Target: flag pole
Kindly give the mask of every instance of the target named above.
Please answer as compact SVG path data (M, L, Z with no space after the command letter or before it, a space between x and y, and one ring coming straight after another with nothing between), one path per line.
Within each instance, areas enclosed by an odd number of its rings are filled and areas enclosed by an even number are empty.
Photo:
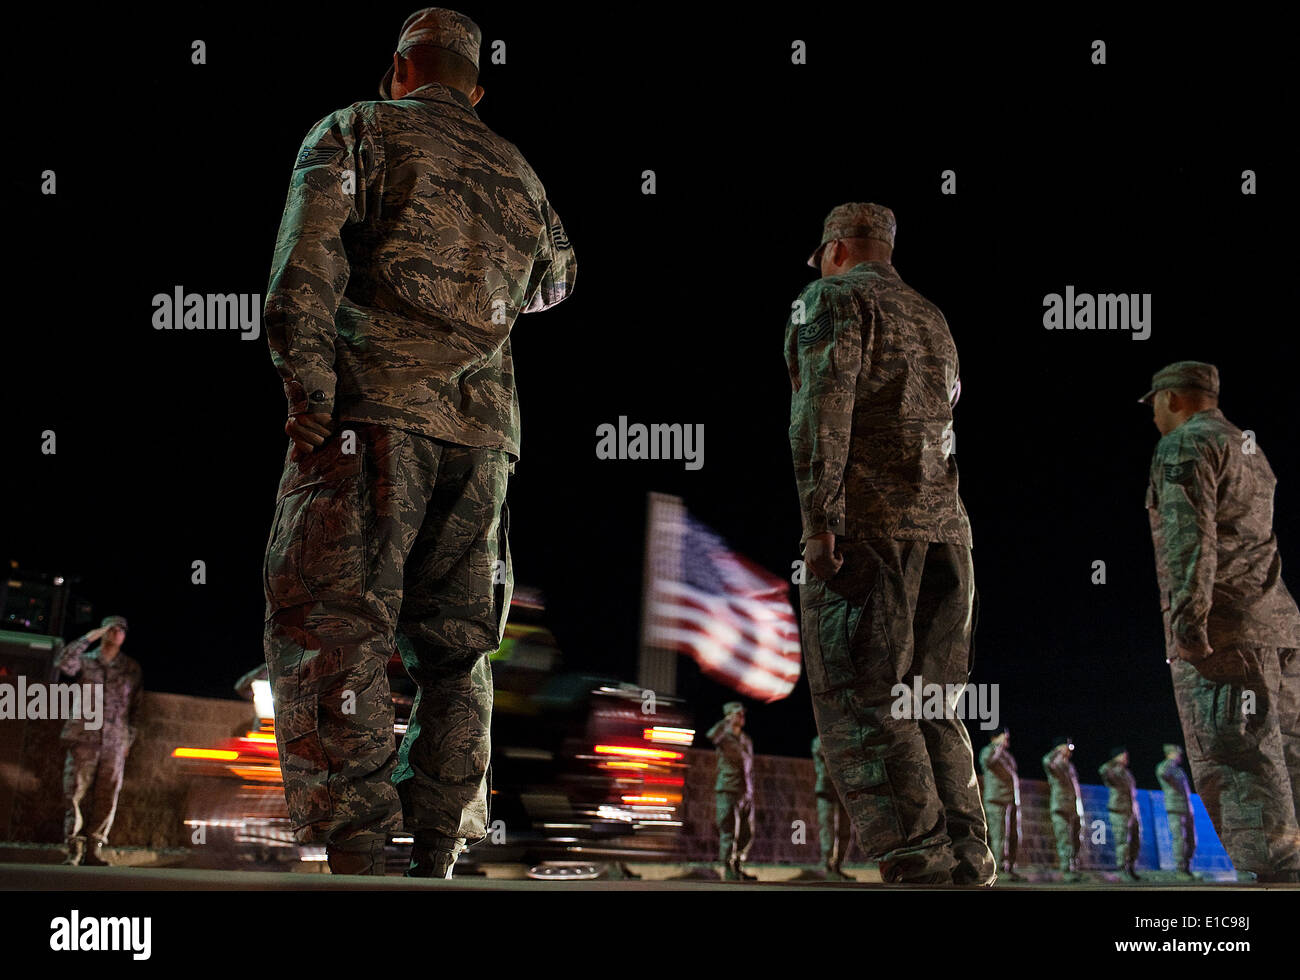
M652 642L651 625L653 619L652 600L654 575L653 558L653 538L656 527L660 527L668 509L681 507L681 499L674 496L651 492L647 496L646 529L643 555L642 598L638 682L643 688L667 695L676 695L676 652L657 646Z

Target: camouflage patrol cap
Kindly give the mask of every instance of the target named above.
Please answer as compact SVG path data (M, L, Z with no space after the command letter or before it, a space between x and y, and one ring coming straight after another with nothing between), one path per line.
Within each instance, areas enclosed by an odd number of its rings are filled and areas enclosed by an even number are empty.
M127 630L127 620L123 617L119 615L112 615L103 618L101 622L101 627L104 628L115 626L121 627L123 630Z
M808 265L819 269L821 253L826 244L839 239L852 238L870 238L885 242L892 248L895 240L896 222L894 214L888 207L871 203L846 203L834 207L824 221L823 234L819 246L809 258Z
M1127 753L1127 748L1124 746L1116 746L1111 748L1109 758L1113 760L1119 757L1119 756Z
M1160 390L1175 388L1189 388L1202 390L1217 397L1219 393L1219 376L1217 368L1212 364L1194 361L1179 361L1162 368L1153 375L1151 389L1138 401L1145 404L1150 403L1151 398Z
M735 701L725 703L723 707L724 716L728 717L737 712L744 710L743 702Z
M469 17L451 9L434 7L421 9L408 17L402 27L395 52L403 56L412 47L420 44L441 47L465 58L478 68L481 30ZM394 70L390 64L380 84L379 91L384 100L392 99L391 86Z
M1176 744L1171 743L1167 743L1162 746L1163 754L1167 755L1173 752L1177 752L1182 755L1182 747Z

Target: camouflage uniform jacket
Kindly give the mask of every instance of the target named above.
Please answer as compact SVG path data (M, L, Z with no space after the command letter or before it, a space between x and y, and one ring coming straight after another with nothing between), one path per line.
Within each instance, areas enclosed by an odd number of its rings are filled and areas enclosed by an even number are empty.
M1191 793L1188 779L1181 767L1170 759L1164 759L1156 768L1156 775L1163 791L1165 808L1168 813L1191 813L1190 803Z
M753 796L753 742L743 731L737 735L731 731L726 719L722 719L709 730L707 737L717 746L717 774L714 787L715 792L737 793L746 796Z
M1103 782L1109 789L1108 812L1133 815L1138 811L1136 782L1129 769L1121 763L1113 761L1100 766L1099 771Z
M1175 659L1175 644L1194 647L1206 639L1214 650L1239 646L1300 647L1300 612L1283 582L1272 517L1276 479L1265 457L1217 408L1193 414L1184 424L1161 439L1155 448L1146 500L1153 539L1168 659Z
M1017 763L1006 746L990 744L982 749L979 756L979 762L984 774L984 792L983 797L986 802L1008 805L1020 803L1020 792Z
M99 730L85 730L83 719L67 719L60 735L66 741L92 741L99 737L104 743L117 742L127 747L135 740L138 715L143 699L142 671L137 661L119 651L111 663L105 663L100 657L100 648L86 652L91 642L83 636L65 647L55 660L55 667L64 674L77 677L77 683L103 685L103 716Z
M509 335L518 313L544 310L568 296L576 278L576 260L558 217L551 209L541 182L516 148L483 125L464 93L430 83L401 100L357 103L324 118L308 133L297 158L278 235L263 317L274 363L284 382L290 412L333 412L337 420L380 423L463 445L519 453L519 415Z
M1077 777L1077 770L1068 757L1062 753L1049 752L1042 759L1043 768L1048 777L1050 789L1049 800L1049 811L1061 813L1079 812L1081 805L1081 793Z
M803 521L803 538L828 531L851 540L891 538L971 545L970 525L958 493L952 409L960 390L957 352L944 317L936 307L905 284L888 262L863 262L844 274L815 280L802 293L785 331L785 352L793 390L789 433Z

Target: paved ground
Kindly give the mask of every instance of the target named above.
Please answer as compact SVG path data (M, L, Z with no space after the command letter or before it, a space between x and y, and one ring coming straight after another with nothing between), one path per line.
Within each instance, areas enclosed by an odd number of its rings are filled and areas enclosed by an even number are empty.
M555 882L493 876L435 880L415 880L392 876L381 877L337 876L315 873L198 870L182 868L77 868L54 865L11 864L0 866L0 890L15 891L246 891L418 890L432 888L447 890L549 892L557 890L630 891L708 891L750 889L772 892L841 890L898 890L875 882L842 883L778 880L775 875L789 875L790 868L756 868L764 880L754 883L664 879L571 881ZM1018 891L1059 890L1188 891L1188 886L1172 882L1118 886L1099 878L1068 887L1057 883L1031 883L997 886L997 890ZM1197 891L1231 892L1281 889L1296 890L1297 886L1262 886L1233 883L1202 883L1194 886ZM907 890L936 890L913 886L906 886Z
M61 864L65 851L58 845L0 844L0 890L15 891L324 890L403 890L433 888L474 891L548 891L557 890L632 891L703 891L753 889L765 892L848 890L897 890L898 886L883 886L874 865L845 868L855 882L825 882L817 869L775 865L751 865L746 868L760 879L752 883L721 882L710 865L632 864L628 866L640 879L539 881L528 879L524 865L483 865L484 875L435 881L405 879L397 875L370 877L329 875L322 863L308 862L289 870L214 870L180 866L191 857L190 851L110 850L107 854L114 868L65 867ZM1142 883L1123 882L1112 872L1086 872L1083 883L1064 885L1050 870L1029 868L1026 882L1000 882L994 890L1015 892L1036 891L1209 891L1222 892L1300 890L1300 885L1266 886L1211 879L1195 883L1178 882L1171 872L1144 872ZM935 890L909 885L906 890Z

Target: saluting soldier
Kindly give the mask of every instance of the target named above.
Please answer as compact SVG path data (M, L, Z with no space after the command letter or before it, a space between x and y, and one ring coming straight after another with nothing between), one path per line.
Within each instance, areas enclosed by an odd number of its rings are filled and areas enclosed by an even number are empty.
M1138 814L1136 783L1129 768L1129 756L1125 747L1112 748L1110 759L1098 769L1103 782L1108 788L1108 815L1116 855L1117 869L1127 880L1136 881L1141 877L1135 872L1135 865L1140 849L1140 824Z
M753 742L744 732L745 710L741 702L733 701L723 705L724 717L709 729L707 736L717 749L717 772L715 780L715 811L719 837L719 851L724 880L756 880L756 876L743 871L743 865L753 841L755 816L754 811Z
M1010 750L1010 731L1006 727L993 737L980 753L979 762L984 774L983 799L988 828L989 844L998 865L997 870L1013 881L1020 881L1024 878L1015 871L1020 828L1020 789L1017 764Z
M103 618L100 628L90 631L65 647L54 662L59 672L76 678L77 683L102 686L103 704L98 730L87 729L84 717L66 719L60 738L66 750L63 783L65 806L64 834L68 850L67 865L107 866L103 851L113 824L124 775L126 758L136 737L139 713L143 700L142 671L138 662L121 651L127 634L127 619L116 615ZM99 646L89 649L98 640Z
M1043 757L1042 763L1049 782L1049 809L1058 857L1058 866L1064 881L1071 883L1081 881L1082 877L1078 870L1078 854L1080 849L1083 812L1081 794L1076 769L1071 760L1074 744L1068 736L1060 736L1054 740L1054 748Z

